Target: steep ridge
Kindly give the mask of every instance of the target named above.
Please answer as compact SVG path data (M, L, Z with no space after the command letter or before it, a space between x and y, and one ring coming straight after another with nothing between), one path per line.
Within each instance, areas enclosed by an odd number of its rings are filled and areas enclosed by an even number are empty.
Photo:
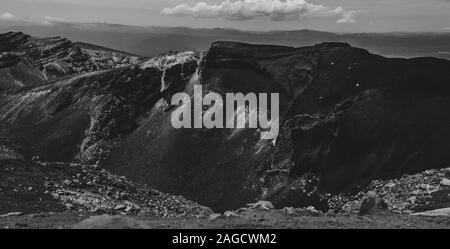
M25 86L33 86L40 85L65 77L77 74L110 69L139 62L138 61L139 57L135 56L127 55L123 53L91 49L83 49L78 45L69 40L60 37L42 38L37 38L26 35L20 32L10 32L0 35L0 90L16 89Z
M37 155L47 161L79 161L97 163L110 171L167 192L179 194L218 210L237 208L257 198L269 199L277 206L299 206L324 203L320 198L324 193L346 191L354 185L368 182L372 179L428 169L449 167L450 161L447 151L450 139L448 127L450 116L446 110L450 110L450 61L435 58L389 59L343 43L327 43L301 48L245 44L233 42L215 42L206 54L186 52L158 57L136 65L78 76L48 85L6 93L0 97L1 136L13 138L25 145L26 156L31 157ZM253 129L174 129L170 123L171 113L170 98L175 92L183 91L192 94L194 84L203 84L203 91L212 91L222 94L230 92L280 93L280 136L274 141L260 140L260 131Z
M107 71L100 71L79 75L50 84L28 89L23 88L4 93L0 98L2 136L15 138L19 140L23 139L25 146L24 153L26 157L31 158L36 155L45 160L52 161L70 161L76 158L86 162L95 162L107 155L112 142L123 134L128 134L138 127L141 121L149 110L153 108L159 99L166 98L184 84L181 74L188 77L195 72L197 54L186 54L187 60L182 66L173 62L160 62L158 58L150 60L140 65L127 66ZM165 71L164 63L175 63ZM163 78L167 85L163 90L162 85Z

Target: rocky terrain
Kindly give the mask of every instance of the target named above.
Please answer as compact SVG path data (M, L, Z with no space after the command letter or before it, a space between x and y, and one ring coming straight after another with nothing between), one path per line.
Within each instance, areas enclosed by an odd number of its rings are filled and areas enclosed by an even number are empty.
M134 216L125 222L149 225L146 220L155 217L159 225L169 223L168 227L210 226L210 220L220 219L217 227L228 227L228 218L232 217L231 226L266 227L258 219L259 211L243 209L247 204L261 200L271 201L254 205L263 209L263 216L280 217L269 221L269 227L303 227L324 222L320 227L350 227L381 227L378 217L393 221L390 227L448 227L448 218L425 218L408 214L439 209L445 215L449 206L449 157L450 89L450 62L444 59L428 58L398 59L382 57L344 43L326 43L300 48L227 42L214 42L208 51L171 53L147 59L96 47L78 45L62 38L36 39L20 33L9 33L0 36L0 47L5 55L17 53L21 61L28 62L26 71L42 80L23 85L5 84L0 94L0 124L2 185L0 210L7 215L0 222L5 227L17 221L21 224L37 211L57 212L38 219L51 227L59 226L55 220L62 215L76 225L81 217L105 213ZM280 136L274 140L260 140L260 129L174 129L170 123L171 112L170 97L181 90L191 95L195 84L201 84L204 90L224 94L228 92L280 93ZM34 58L28 47L46 42L71 45L45 45L44 51ZM64 73L59 75L40 68L64 61ZM0 61L9 70L16 65L6 55ZM108 223L122 217L102 216ZM374 216L360 223L358 215ZM181 216L189 218L163 219ZM289 219L297 214L299 219Z
M3 144L0 148L0 200L2 204L0 208L1 215L15 210L20 210L20 215L25 214L71 211L93 214L152 215L160 217L181 217L185 216L194 217L208 216L212 213L210 209L187 200L180 196L174 196L162 193L144 185L134 184L125 178L114 175L95 165L84 165L73 163L58 163L24 160L14 148L9 148Z
M135 63L139 60L139 57L117 52L109 51L87 47L87 49L83 49L77 44L71 41L61 37L41 38L37 38L18 32L10 32L0 36L0 90L14 89L26 86L33 86L45 84L47 82L78 74L102 70L106 70Z

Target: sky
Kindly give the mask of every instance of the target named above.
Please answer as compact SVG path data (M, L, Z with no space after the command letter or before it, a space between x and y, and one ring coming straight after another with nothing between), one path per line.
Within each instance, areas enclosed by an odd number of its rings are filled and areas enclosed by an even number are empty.
M98 22L145 26L186 26L196 28L232 28L246 30L287 30L310 29L338 32L388 32L395 31L418 32L450 32L450 0L0 0L0 23L4 23L20 21L44 23L59 22L81 22L85 23Z

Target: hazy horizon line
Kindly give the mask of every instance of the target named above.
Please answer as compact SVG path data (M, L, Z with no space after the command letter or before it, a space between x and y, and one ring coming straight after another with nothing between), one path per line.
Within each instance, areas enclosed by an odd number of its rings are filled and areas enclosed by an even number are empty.
M243 32L254 33L286 32L312 31L317 32L329 33L336 34L428 34L432 33L437 34L450 34L450 28L441 30L415 31L394 30L392 31L369 31L365 32L361 31L349 32L339 32L327 30L313 29L309 28L297 29L281 29L267 30L245 29L238 28L232 27L194 27L190 26L170 25L165 26L159 25L137 25L117 23L103 22L87 22L65 21L53 21L43 22L23 21L23 20L15 24L10 26L6 25L5 28L11 27L12 28L17 27L48 26L54 24L81 25L106 25L126 27L141 28L143 29L148 28L180 28L196 30L227 30Z

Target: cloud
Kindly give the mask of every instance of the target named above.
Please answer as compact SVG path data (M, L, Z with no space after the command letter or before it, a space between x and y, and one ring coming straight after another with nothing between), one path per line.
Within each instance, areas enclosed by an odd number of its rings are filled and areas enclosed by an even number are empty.
M344 10L342 7L333 8L328 6L318 5L310 3L305 0L288 0L284 1L278 0L237 0L233 2L229 0L225 0L218 4L208 4L204 2L200 2L194 5L183 4L170 8L166 8L161 11L162 14L173 16L188 16L196 18L220 18L229 20L242 21L253 20L260 17L267 18L272 21L300 21L309 17L339 17L338 23L351 23L355 22L355 11Z
M355 16L357 12L355 11L348 11L343 13L341 18L338 21L337 19L337 23L343 24L346 23L356 23Z
M43 23L47 25L51 25L55 23L64 22L66 21L66 19L59 17L49 16L45 16L44 19Z
M1 20L10 21L18 20L18 17L13 14L7 12L2 14L1 13L0 18Z
M44 19L49 22L61 22L65 21L65 19L60 17L46 16L45 15Z

